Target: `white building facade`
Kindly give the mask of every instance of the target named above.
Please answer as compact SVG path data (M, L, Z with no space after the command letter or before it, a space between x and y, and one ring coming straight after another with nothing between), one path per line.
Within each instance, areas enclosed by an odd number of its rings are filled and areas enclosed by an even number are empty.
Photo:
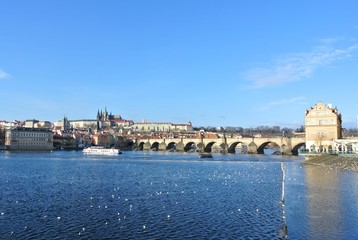
M167 122L143 122L139 123L134 123L131 127L134 132L183 132L192 131L193 129L191 122L187 124L175 124Z
M334 151L337 153L353 153L358 154L358 140L357 138L353 138L351 139L336 139L333 141Z

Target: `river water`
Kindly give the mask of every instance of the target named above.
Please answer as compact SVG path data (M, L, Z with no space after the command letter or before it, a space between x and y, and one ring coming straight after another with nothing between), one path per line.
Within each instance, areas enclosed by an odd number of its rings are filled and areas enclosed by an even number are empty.
M358 173L332 170L313 166L303 166L301 157L288 157L264 155L227 155L215 154L213 159L199 159L196 154L147 152L125 152L118 156L88 156L76 151L71 152L57 151L50 153L18 153L0 152L0 239L281 239L287 234L289 239L358 239Z

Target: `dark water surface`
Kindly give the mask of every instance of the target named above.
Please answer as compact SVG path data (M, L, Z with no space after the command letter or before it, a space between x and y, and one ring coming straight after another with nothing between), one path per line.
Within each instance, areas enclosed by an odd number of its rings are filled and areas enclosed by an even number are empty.
M289 239L357 239L358 233L358 173L338 171L302 165L302 159L298 157L290 158L275 156L225 155L215 154L213 159L203 160L198 158L196 154L125 152L121 155L113 157L83 155L79 152L28 153L16 153L0 152L0 239L278 239L283 236L286 223ZM282 168L285 173L285 183L284 188L285 206L281 205L283 172Z

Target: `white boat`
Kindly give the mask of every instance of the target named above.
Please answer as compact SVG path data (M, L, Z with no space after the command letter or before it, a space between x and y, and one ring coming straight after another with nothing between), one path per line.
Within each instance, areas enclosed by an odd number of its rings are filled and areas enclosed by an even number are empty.
M119 149L111 148L105 148L101 146L93 146L91 147L86 148L81 151L85 154L98 155L117 155L122 153Z

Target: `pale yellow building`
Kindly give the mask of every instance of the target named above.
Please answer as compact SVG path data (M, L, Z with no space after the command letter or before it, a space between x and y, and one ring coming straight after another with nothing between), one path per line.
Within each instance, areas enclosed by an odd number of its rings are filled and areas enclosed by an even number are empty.
M333 108L331 104L325 104L318 102L315 106L306 111L305 120L306 144L306 148L311 152L329 152L334 150L334 139L342 139L342 124L341 115L337 108Z
M108 147L113 145L114 143L114 139L112 135L108 133L97 133L92 136L92 145L99 146L103 146Z
M8 150L13 150L53 150L53 133L51 130L44 128L35 128L17 127L12 128L6 131L5 140L5 144Z

